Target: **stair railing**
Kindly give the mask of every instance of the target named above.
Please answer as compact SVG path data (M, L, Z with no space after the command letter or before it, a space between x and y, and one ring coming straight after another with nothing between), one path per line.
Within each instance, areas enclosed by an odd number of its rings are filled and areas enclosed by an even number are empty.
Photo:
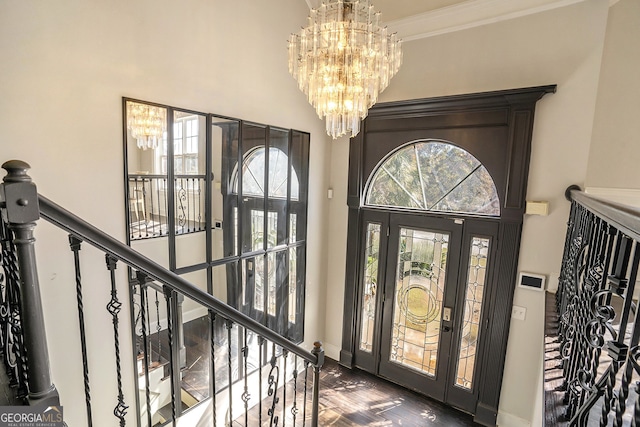
M549 382L556 376L562 378L562 384L555 390L547 390L547 411L557 411L548 406L556 398L564 412L554 423L566 423L572 426L598 425L605 426L640 425L640 317L637 313L638 291L637 280L640 261L640 210L592 196L583 192L575 185L567 189L566 195L571 205L558 289L555 300L558 319L556 341L560 364L544 369Z
M208 417L213 425L265 425L318 426L319 374L324 361L324 351L317 341L312 351L307 351L168 270L39 194L27 172L30 167L26 162L14 160L1 165L7 172L0 187L0 208L2 215L0 234L2 241L0 280L0 342L7 372L19 395L29 404L59 405L60 399L51 379L47 344L35 256L33 232L39 216L68 233L75 262L78 315L83 356L87 426L93 425L79 256L81 244L86 243L103 252L111 279L111 299L107 307L113 322L118 394L113 413L120 426L126 425L125 417L132 399L137 402L139 425L148 427L170 423L175 426L183 411L185 393L181 386L184 362L180 362L180 346L176 339L182 325L180 305L181 298L187 298L205 308L210 328L209 380L211 394L202 402L212 406ZM117 293L115 269L119 261L134 270L135 278L130 284L141 300L138 314L142 331L134 340L140 342L142 355L138 368L140 377L135 382L144 384L139 395L125 400L121 364L119 322L121 303ZM161 374L169 370L169 375L159 380L169 382L170 398L167 415L152 411L153 403L161 393L151 389L150 383L155 367L153 341L158 339L155 356L161 357L162 339L167 341L165 349L169 354ZM221 354L226 358L224 387L216 387ZM161 332L160 299L164 299L167 328ZM150 329L151 312L155 308L157 315L155 336ZM150 291L155 294L155 306L150 301ZM224 325L225 336L221 336L219 325ZM237 375L238 370L243 373L242 378Z

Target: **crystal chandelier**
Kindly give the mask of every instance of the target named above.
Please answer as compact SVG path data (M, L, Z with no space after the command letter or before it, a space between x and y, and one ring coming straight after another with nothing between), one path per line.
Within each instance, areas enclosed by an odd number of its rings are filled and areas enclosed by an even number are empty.
M396 34L388 34L387 28L380 26L380 13L375 11L370 0L329 0L316 9L311 10L307 27L302 29L299 34L293 34L289 43L289 71L298 82L298 86L306 95L320 118L326 118L326 131L334 139L347 134L353 137L360 131L360 121L366 117L369 109L377 100L378 94L384 90L398 70L402 61L401 40L397 39Z
M133 138L136 139L138 148L145 150L149 148L153 149L157 148L164 135L166 128L166 109L150 105L127 101L127 129L129 129Z

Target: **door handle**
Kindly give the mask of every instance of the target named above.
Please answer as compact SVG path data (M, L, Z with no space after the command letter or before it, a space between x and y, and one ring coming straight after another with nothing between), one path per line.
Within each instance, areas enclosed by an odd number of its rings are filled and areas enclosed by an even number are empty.
M442 329L443 332L449 332L451 331L451 327L447 326L443 326Z

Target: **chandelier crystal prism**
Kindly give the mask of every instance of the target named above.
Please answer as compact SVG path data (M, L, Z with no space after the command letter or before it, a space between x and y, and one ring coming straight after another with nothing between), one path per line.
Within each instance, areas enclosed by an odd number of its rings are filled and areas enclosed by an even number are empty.
M137 147L144 150L157 148L162 140L167 129L166 110L165 108L150 105L127 101L127 129L129 129L133 138L136 139Z
M389 34L387 28L380 25L380 13L375 11L370 0L329 0L316 9L312 9L308 18L308 25L297 34L292 34L288 47L289 57L289 71L298 82L299 89L303 91L321 119L326 118L326 132L335 139L348 134L353 138L360 131L360 123L367 115L369 109L376 103L378 96L388 85L390 80L397 72L402 62L402 43L395 33Z

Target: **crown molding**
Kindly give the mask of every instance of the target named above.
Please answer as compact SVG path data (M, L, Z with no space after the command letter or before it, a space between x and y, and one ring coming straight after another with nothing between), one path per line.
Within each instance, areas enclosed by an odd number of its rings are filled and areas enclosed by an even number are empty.
M525 16L579 3L586 0L470 0L457 4L401 19L388 22L387 25L391 31L396 32L403 41L410 41L462 30Z

